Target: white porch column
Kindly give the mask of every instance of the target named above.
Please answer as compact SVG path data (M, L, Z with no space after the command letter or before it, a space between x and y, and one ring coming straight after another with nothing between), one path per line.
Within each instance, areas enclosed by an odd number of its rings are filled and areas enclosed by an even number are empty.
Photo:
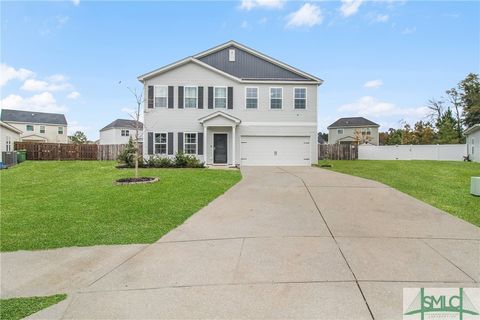
M232 165L235 166L236 164L236 133L235 135L236 129L236 125L235 123L232 127Z
M203 142L204 150L203 149L204 157L204 161L206 165L207 163L209 149L207 145L207 125L205 124L203 124L204 130L203 138Z

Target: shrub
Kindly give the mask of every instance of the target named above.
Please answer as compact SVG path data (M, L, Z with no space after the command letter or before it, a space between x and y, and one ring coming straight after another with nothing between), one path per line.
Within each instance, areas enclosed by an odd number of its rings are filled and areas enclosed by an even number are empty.
M171 158L167 157L156 156L152 156L148 159L147 163L148 167L159 168L169 168L174 167L174 162Z
M131 168L135 167L135 146L131 136L128 143L122 152L118 155L117 160L118 162L123 163L124 163L126 167L130 167ZM144 167L144 160L140 155L138 159L139 167Z
M199 160L193 155L187 155L183 153L176 153L174 161L175 167L180 168L202 168L204 167L204 163Z

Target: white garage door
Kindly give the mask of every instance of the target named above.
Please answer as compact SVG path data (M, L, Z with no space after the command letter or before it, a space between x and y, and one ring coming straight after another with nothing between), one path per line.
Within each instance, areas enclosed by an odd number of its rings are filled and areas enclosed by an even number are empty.
M256 165L260 166L265 165L310 165L310 138L307 136L296 137L298 136L241 136L241 164L245 166L251 166Z

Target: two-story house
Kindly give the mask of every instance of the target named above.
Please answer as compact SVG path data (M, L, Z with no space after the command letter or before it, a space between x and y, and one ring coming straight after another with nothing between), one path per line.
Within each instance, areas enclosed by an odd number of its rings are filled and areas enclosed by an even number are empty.
M18 110L2 109L1 113L0 120L21 131L20 138L21 141L58 143L68 143L67 128L67 122L64 114L38 112L34 111L24 111Z
M226 43L137 77L144 85L146 99L144 113L144 155L173 155L178 152L195 155L208 165L308 165L317 163L317 88L323 81L316 77L231 40Z
M136 126L137 122L135 120L121 119L117 119L100 130L100 136L99 143L100 145L123 144L128 144L130 137L135 138L135 134ZM143 123L138 122L139 138L139 142L142 142L143 138Z
M363 117L350 117L348 118L340 118L329 126L326 128L329 130L328 141L329 144L368 144L379 145L379 125Z

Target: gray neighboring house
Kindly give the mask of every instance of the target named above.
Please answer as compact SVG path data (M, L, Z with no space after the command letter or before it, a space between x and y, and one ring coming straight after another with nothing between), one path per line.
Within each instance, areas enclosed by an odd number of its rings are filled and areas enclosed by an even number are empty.
M117 119L100 130L100 135L99 144L102 145L124 144L128 143L130 137L135 138L136 120L121 119ZM143 123L138 121L139 138L139 142L143 142Z
M2 109L1 112L0 120L21 131L20 137L20 141L58 143L68 143L67 128L67 121L64 114L52 113L48 113L32 111L13 110L9 109Z
M480 162L480 124L475 124L464 131L465 137L466 135L467 153L468 155L471 160L476 162Z
M144 125L149 129L144 131L144 156L149 157L155 155L172 156L178 152L194 155L208 165L239 165L243 166L256 165L309 165L317 163L317 91L323 80L234 41L230 41L218 46L139 76L138 79L144 86L145 105L144 110Z
M336 121L327 127L329 131L328 140L328 144L364 144L366 143L375 145L379 145L379 125L363 117L349 117L347 118L341 118Z

